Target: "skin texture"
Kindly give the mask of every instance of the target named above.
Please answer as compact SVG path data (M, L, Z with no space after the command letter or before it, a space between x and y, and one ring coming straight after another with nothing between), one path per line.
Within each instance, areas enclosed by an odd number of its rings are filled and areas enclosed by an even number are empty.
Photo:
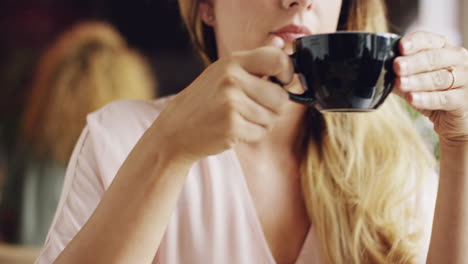
M91 218L62 253L56 263L150 263L158 248L190 166L196 161L231 148L235 150L241 163L264 233L273 255L278 263L290 263L295 261L309 224L301 198L298 177L298 160L294 153L295 140L305 108L289 101L287 93L281 87L266 80L265 76L275 76L284 83L290 83L289 90L301 89L293 74L292 65L287 55L292 52L291 44L269 33L291 23L307 26L312 33L332 32L336 28L341 0L294 1L278 0L215 0L202 2L200 11L203 21L215 29L220 59L211 65L191 84L176 96L147 131L129 155ZM395 92L407 100L414 107L431 119L441 140L441 176L428 263L462 263L468 256L468 221L468 91L467 52L463 48L450 46L444 37L426 32L418 32L404 37L401 43L402 56L397 59L394 66L398 76ZM446 91L452 80L452 75L444 68L454 65L456 78L454 88ZM262 184L266 181L264 174L272 184ZM131 206L120 207L124 201ZM273 204L277 210L269 210Z
M432 235L427 263L464 263L468 257L466 249L468 245L468 105L468 52L465 48L451 46L447 41L446 37L426 32L417 32L404 37L401 42L402 57L396 59L394 67L399 77L397 81L395 92L404 97L416 109L426 116L433 122L435 130L439 135L441 156L440 163L440 179ZM445 68L454 67L453 75Z

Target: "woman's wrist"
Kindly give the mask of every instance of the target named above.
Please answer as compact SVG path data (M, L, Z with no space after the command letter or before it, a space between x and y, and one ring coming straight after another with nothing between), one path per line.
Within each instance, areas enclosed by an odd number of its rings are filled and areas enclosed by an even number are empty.
M463 150L463 149L467 150L468 148L468 135L465 135L467 136L454 138L448 139L443 137L439 137L439 142L441 150L444 149Z
M170 168L178 167L182 169L188 169L195 163L196 159L192 157L185 151L179 146L178 142L173 140L170 136L166 136L165 131L161 129L154 124L150 129L150 133L153 135L151 144L152 148L156 151L155 156L160 164L165 167Z
M451 179L455 179L453 177L462 179L468 177L468 142L464 141L452 140L441 139L440 140L440 159L441 173L445 174L450 175Z

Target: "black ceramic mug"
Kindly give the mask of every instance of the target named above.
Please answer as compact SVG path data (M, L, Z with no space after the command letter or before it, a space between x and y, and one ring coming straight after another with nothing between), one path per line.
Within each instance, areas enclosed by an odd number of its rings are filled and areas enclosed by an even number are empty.
M343 31L327 34L312 35L296 39L294 43L295 53L290 56L293 61L295 71L299 76L305 92L301 94L290 93L290 99L301 104L312 105L321 111L338 112L367 112L378 108L390 93L394 85L395 75L393 68L393 60L399 55L398 44L400 38L397 34ZM276 78L272 77L273 82L280 83Z

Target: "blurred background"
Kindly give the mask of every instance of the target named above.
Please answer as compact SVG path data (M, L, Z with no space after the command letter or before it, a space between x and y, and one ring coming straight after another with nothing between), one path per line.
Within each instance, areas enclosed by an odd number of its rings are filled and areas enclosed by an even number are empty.
M43 242L57 203L67 161L74 143L84 125L86 114L111 101L125 98L148 99L176 93L188 85L202 70L202 64L191 47L187 34L179 18L176 0L8 0L1 0L0 5L0 262L9 264L32 263ZM418 30L428 30L447 35L453 44L468 45L468 15L468 0L387 0L391 31L402 34Z

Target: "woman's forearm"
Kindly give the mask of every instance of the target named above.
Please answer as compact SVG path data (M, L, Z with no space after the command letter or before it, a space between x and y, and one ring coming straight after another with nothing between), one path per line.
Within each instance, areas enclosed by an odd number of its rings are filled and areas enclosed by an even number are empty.
M441 155L440 166L440 174L439 185L435 213L428 259L428 263L435 264L445 263L458 264L467 263L468 257L468 143L448 143L441 140L440 151Z
M175 155L171 154L163 139L159 139L153 135L155 129L154 124L140 140L129 155L117 174L114 180L105 193L101 201L88 221L63 251L54 263L114 263L151 263L158 248L178 199L179 194L183 186L191 163L178 161Z

